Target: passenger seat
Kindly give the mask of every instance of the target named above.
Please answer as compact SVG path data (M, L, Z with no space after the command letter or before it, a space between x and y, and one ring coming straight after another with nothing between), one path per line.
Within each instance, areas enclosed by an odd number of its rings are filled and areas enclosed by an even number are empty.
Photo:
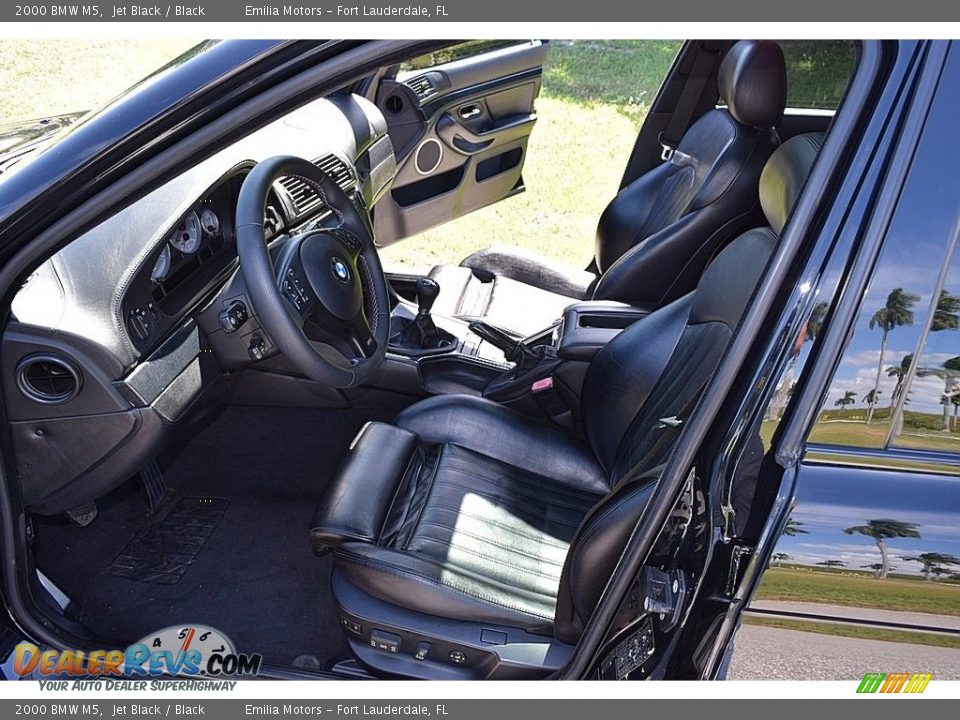
M672 157L622 189L602 213L597 229L595 259L596 273L573 269L513 246L495 246L470 255L458 265L437 265L429 274L442 288L433 310L442 315L480 320L525 335L546 327L560 317L567 304L586 299L619 301L656 309L692 291L713 255L747 226L757 206L757 187L762 168L779 143L775 128L783 115L786 93L786 74L783 53L777 42L744 40L735 44L725 55L717 74L718 93L724 106L705 113L687 130Z

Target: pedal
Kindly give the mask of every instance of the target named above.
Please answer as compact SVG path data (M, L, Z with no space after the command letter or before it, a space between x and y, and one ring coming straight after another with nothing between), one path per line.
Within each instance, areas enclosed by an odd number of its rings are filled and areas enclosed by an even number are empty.
M153 459L141 466L139 473L149 515L154 515L169 495L170 491L157 460Z
M66 511L65 514L76 526L84 528L90 525L96 518L98 514L98 508L95 502L91 501Z

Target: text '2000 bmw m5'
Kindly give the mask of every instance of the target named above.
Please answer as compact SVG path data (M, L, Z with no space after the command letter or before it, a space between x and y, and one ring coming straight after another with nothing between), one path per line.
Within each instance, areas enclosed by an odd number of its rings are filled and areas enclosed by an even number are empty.
M192 673L242 676L461 679L811 677L861 677L881 656L898 667L960 678L960 424L960 256L957 252L957 143L950 141L960 100L960 47L948 42L738 40L647 44L663 57L650 97L606 114L586 89L623 48L581 41L224 41L199 44L98 111L0 127L0 282L4 313L0 363L3 417L1 505L5 676L42 672L46 649L97 652L119 677L146 672L154 648L196 649ZM597 210L573 235L583 257L558 248L585 207ZM31 661L13 650L25 640L36 650Z

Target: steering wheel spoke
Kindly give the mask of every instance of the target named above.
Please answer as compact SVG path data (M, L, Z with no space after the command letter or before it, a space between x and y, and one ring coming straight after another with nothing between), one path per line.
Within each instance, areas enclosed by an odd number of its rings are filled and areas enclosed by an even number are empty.
M280 350L303 374L320 383L339 388L353 387L371 377L385 358L389 323L389 298L385 279L370 229L354 203L330 176L305 159L293 157L273 157L259 163L245 178L237 205L236 236L242 276L261 324ZM288 238L273 256L265 240L263 225L263 201L280 177L295 175L313 186L339 220L336 227L317 227L301 235ZM312 331L329 336L345 355L351 352L349 369L333 362L310 342Z
M346 340L357 355L367 358L373 356L376 351L378 346L365 312L362 310L347 324Z

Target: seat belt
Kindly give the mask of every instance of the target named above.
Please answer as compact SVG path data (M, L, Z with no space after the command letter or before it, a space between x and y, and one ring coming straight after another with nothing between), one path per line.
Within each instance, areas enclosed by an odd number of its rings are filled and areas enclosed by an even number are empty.
M708 81L711 77L718 53L701 43L689 76L665 130L659 134L658 139L662 149L661 160L669 161L692 122L695 113Z

